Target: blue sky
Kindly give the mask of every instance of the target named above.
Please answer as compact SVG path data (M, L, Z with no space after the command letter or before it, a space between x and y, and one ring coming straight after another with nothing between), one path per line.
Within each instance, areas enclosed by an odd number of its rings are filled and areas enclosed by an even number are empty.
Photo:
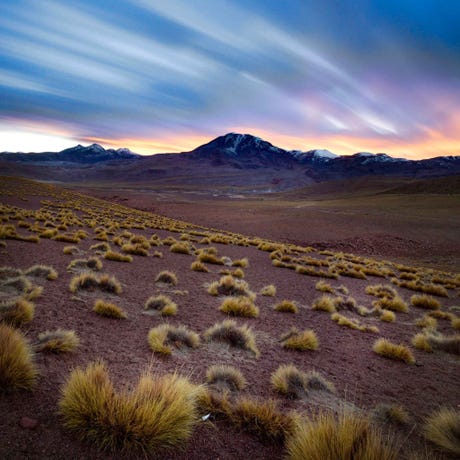
M212 138L230 131L247 132L260 136L282 147L304 149L327 148L341 154L369 150L414 158L460 153L460 0L406 0L297 0L273 1L251 0L139 0L111 1L3 0L0 4L0 150L35 150L58 149L79 143L98 142L106 146L128 147L141 153L167 152L188 150Z

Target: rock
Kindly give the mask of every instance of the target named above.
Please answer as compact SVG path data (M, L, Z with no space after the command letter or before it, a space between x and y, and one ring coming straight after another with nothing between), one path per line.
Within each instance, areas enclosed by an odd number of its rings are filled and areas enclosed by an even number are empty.
M34 429L36 428L38 424L38 420L29 417L23 416L25 417L22 417L19 423L22 429Z

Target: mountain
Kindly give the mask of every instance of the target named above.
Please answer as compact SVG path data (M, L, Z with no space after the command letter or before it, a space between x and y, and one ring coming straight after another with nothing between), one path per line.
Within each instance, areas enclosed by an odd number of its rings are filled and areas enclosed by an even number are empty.
M401 158L395 158L383 153L360 152L353 155L339 156L327 150L316 149L303 151L282 149L260 138L248 134L228 133L190 151L179 154L161 154L146 156L137 155L126 149L105 149L96 143L86 147L80 145L60 152L28 153L0 153L0 175L20 175L40 179L75 183L106 182L112 181L177 187L221 189L271 192L298 188L311 184L332 180L346 180L350 178L384 176L411 179L422 179L460 175L460 156L445 156L423 160L413 161Z
M81 145L66 149L60 152L24 153L14 153L6 152L0 153L0 160L31 163L65 163L92 164L116 160L130 160L140 158L141 156L132 152L128 149L122 148L116 150L112 149L105 149L101 146L97 144L93 144L85 147Z

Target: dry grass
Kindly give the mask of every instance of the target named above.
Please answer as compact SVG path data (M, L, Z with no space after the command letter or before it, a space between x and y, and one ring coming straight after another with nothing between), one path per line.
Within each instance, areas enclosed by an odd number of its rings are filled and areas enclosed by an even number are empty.
M392 311L407 313L408 309L407 303L399 296L397 295L392 298L386 297L381 298L373 302L373 306L377 309L384 309Z
M215 281L209 285L208 289L208 293L214 296L224 295L227 296L246 296L254 299L255 295L249 290L249 285L243 280L236 279L230 275L226 275L221 277L219 281Z
M85 370L78 368L72 372L61 390L61 398L59 402L59 408L66 427L78 435L80 439L93 443L101 449L113 451L118 450L132 454L137 451L146 456L150 454L159 455L159 450L180 446L190 437L194 425L197 420L197 401L201 388L193 385L186 379L177 375L154 376L147 373L142 375L132 392L116 393L104 363L91 363Z
M271 375L271 383L274 390L290 399L298 399L306 397L308 394L307 385L308 383L306 374L298 369L294 365L290 364L291 365L282 365Z
M440 408L426 419L423 431L426 438L435 444L443 450L452 454L460 456L460 411L448 408Z
M207 341L214 341L226 343L230 346L250 351L258 358L260 353L256 345L254 334L249 326L245 325L238 327L236 322L232 320L226 320L222 322L214 324L213 326L206 330L204 336Z
M225 390L234 391L238 391L242 390L247 386L247 382L243 375L239 370L234 367L227 365L214 365L209 367L206 373L206 380L208 384L214 385Z
M249 266L249 262L247 258L241 258L243 259L238 259L233 261L232 264L232 266L237 267L245 268Z
M343 315L336 312L331 315L331 319L336 322L338 325L365 332L379 333L379 329L375 326L361 325L357 320L349 318Z
M327 295L323 295L323 296L313 302L312 309L312 310L321 311L332 313L336 311L335 300L335 298Z
M382 309L380 313L380 320L384 322L393 322L396 320L396 316L394 312L390 311L391 310Z
M165 295L160 295L156 296L151 296L146 302L144 306L144 310L149 311L157 312L163 316L174 316L177 312L177 305L173 302L171 298Z
M435 329L437 326L437 320L434 318L427 315L422 316L424 317L419 318L415 321L415 325L418 327L425 328L430 328Z
M39 264L40 265L35 265L31 267L24 271L24 275L31 277L45 278L48 280L53 280L57 279L58 275L57 271L53 267Z
M183 254L189 255L191 253L190 244L189 244L185 242L176 242L170 246L170 252L174 253Z
M72 261L67 267L67 271L83 270L100 271L102 268L102 262L96 257L91 257L87 259L76 259Z
M197 348L200 344L200 340L199 335L194 332L189 330L186 326L175 326L168 324L163 324L151 329L148 334L148 342L154 353L159 353L165 355L172 355L172 347L179 349L185 346L189 348Z
M218 257L215 253L211 252L200 252L197 257L197 261L204 263L208 263L216 265L224 265L224 263L222 259Z
M134 244L130 243L125 243L127 244L123 244L121 248L123 252L127 253L128 254L137 255L141 256L146 257L149 255L148 250L142 245L138 243Z
M401 405L391 404L386 404L382 403L375 407L372 413L372 419L378 423L384 425L394 425L398 426L407 425L410 419L409 415L405 409Z
M414 347L420 350L427 352L433 352L433 348L430 343L428 339L426 334L422 333L418 333L412 338L411 342Z
M122 291L121 285L115 277L106 274L98 275L88 272L84 272L74 276L71 280L69 288L72 293L75 293L80 290L94 291L98 290L119 295Z
M36 346L36 350L42 352L58 353L69 352L73 352L78 346L80 342L79 338L74 330L68 330L59 329L52 331L47 331L43 332L38 335L38 343Z
M124 319L128 317L124 310L120 307L112 303L105 301L101 299L97 299L92 310L99 315L104 317L118 319Z
M29 322L33 320L34 315L35 307L33 303L28 300L24 298L20 297L21 298L15 298L9 301L4 302L0 304L0 322L8 324L14 327L19 327L24 324Z
M133 257L131 255L127 254L123 254L112 250L108 250L108 251L104 253L103 257L108 260L119 262L131 263L133 261Z
M408 364L415 364L415 359L411 351L405 346L401 344L395 344L384 338L381 338L374 342L373 351L378 354L384 357L392 359L397 360L403 361Z
M259 309L250 298L241 296L237 297L229 297L225 298L221 305L219 309L222 312L227 314L231 316L235 316L251 318L255 318L259 316Z
M280 302L274 306L274 310L280 312L292 313L296 313L298 312L298 308L296 302L294 301L287 300L285 299Z
M415 307L433 310L438 310L441 306L440 302L436 299L428 295L424 294L425 295L412 295L410 300L412 305Z
M282 346L287 349L292 350L304 351L311 350L317 350L319 346L319 342L315 332L311 330L298 331L294 329L288 333L283 335L281 339L282 341Z
M321 280L322 281L318 281L315 286L315 289L321 292L327 293L334 294L334 289L331 285L326 282Z
M76 246L65 246L63 249L63 253L67 255L72 255L79 250L78 249Z
M353 459L368 460L397 460L399 456L392 440L386 437L376 428L372 425L367 417L343 410L337 415L327 412L322 412L311 418L298 423L294 434L287 439L287 459L292 460L349 460Z
M260 295L262 296L273 297L275 296L277 291L276 287L272 284L270 285L264 286L260 291Z
M34 354L28 343L22 334L18 331L4 324L0 324L0 393L16 390L30 390L36 382L38 372L33 361Z
M379 284L377 285L370 285L366 287L366 293L380 298L387 298L392 299L396 297L397 293L395 289L391 286L389 285L385 285Z
M194 261L191 265L190 269L194 271L208 273L209 271L205 264L199 261Z
M160 272L155 279L156 284L157 283L161 283L171 285L177 285L178 281L177 276L173 272L165 270Z

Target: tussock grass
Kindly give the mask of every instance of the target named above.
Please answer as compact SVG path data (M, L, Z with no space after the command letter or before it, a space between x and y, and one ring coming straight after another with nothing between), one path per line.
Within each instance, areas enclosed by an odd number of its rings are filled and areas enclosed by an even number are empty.
M243 375L237 368L227 365L214 365L209 367L206 373L206 380L208 384L215 385L226 390L233 391L238 391L242 390L247 386L247 382Z
M274 306L274 310L280 312L292 313L296 313L298 312L298 308L296 302L294 301L287 300L285 299L280 302Z
M110 247L108 243L104 242L100 243L97 243L91 246L90 245L90 250L105 252L110 251Z
M398 426L407 425L410 419L409 415L405 409L401 405L380 403L376 406L372 412L372 419L378 423L384 425L393 425Z
M231 316L235 316L251 318L255 318L259 316L259 309L250 298L241 296L237 297L229 297L225 298L221 305L219 309L222 312L227 314Z
M95 301L93 309L94 312L101 316L109 318L120 319L124 319L128 317L124 310L120 307L112 303L99 299Z
M45 278L48 280L54 280L58 278L58 273L53 267L39 264L40 265L34 265L23 272L25 275L31 277Z
M42 352L59 353L75 351L80 342L79 338L74 330L65 330L60 328L53 331L47 331L43 332L38 335L38 343L36 346L36 350Z
M448 297L448 291L443 286L433 283L425 284L418 281L399 281L395 279L391 281L394 282L401 287L431 295L434 295L442 297Z
M208 293L214 296L219 296L223 295L228 296L245 296L250 297L254 299L255 295L250 291L248 283L243 280L236 279L230 275L226 275L221 277L219 281L215 281L209 285L208 289Z
M185 326L175 326L168 324L163 324L151 329L148 334L148 342L153 352L165 355L171 355L173 346L178 349L182 348L185 346L189 348L197 348L200 344L200 338L198 334L190 330Z
M243 270L240 268L238 268L232 272L231 273L232 276L240 279L244 278L245 275Z
M433 348L430 343L426 334L422 333L418 333L412 338L411 342L414 347L420 350L427 352L433 352Z
M440 302L436 299L430 296L426 295L412 295L410 300L412 305L415 307L433 310L438 310L441 306Z
M312 306L312 310L321 311L332 313L336 311L335 300L335 298L327 295L324 295L314 301Z
M408 364L415 364L415 359L411 351L405 346L401 344L395 344L384 338L379 338L381 339L376 340L373 346L373 351L378 354L384 357L392 359L397 360L403 361Z
M133 261L133 257L131 255L127 254L123 254L112 250L109 250L104 253L103 257L108 260L120 262L130 263Z
M69 287L71 292L75 293L80 290L93 291L98 290L119 295L122 291L121 285L115 277L105 274L97 275L90 272L84 272L74 276L71 280Z
M21 276L23 274L21 270L17 268L8 266L4 266L0 267L0 283L12 278L16 278Z
M254 354L257 359L261 355L256 345L255 338L251 328L249 326L245 325L239 327L235 321L231 320L226 320L222 322L214 324L213 326L206 330L204 336L207 341L214 341L226 343L230 346L250 351Z
M129 453L139 452L145 456L152 454L158 455L162 449L181 446L190 436L194 425L197 420L197 403L201 388L193 385L186 379L175 374L158 377L148 373L141 376L134 390L130 392L116 393L105 365L99 362L89 364L85 370L78 368L72 372L61 390L59 409L64 421L64 425L81 439L93 443L102 450L119 451Z
M373 306L377 309L384 309L392 311L407 313L408 311L408 306L406 302L400 297L397 295L392 298L386 297L381 298L373 302Z
M25 338L20 332L5 324L0 324L0 393L17 390L30 390L36 382L38 371L33 361L34 353Z
M440 408L428 417L427 418L423 430L425 437L443 450L452 454L460 455L460 411L448 408Z
M209 271L205 264L199 261L194 261L191 265L190 269L194 271L208 273Z
M390 285L385 285L379 284L377 285L371 285L367 286L365 292L370 295L381 298L387 298L392 299L396 297L397 293L395 289Z
M364 332L369 332L376 333L380 332L376 326L361 325L357 320L351 319L343 315L336 312L331 315L331 319L336 322L338 325L347 327L352 329L357 330Z
M396 320L396 316L394 312L390 311L391 310L382 309L379 317L381 321L386 322L393 322Z
M460 330L460 318L453 316L451 320L451 325L454 329L459 330Z
M0 322L10 325L14 327L19 327L26 323L31 322L34 316L35 307L33 303L22 297L14 298L6 302L0 303Z
M100 271L102 268L102 263L99 258L95 257L91 257L87 259L76 259L72 261L67 267L67 271L76 271L83 270Z
M343 410L337 415L323 411L311 418L297 423L295 433L287 439L287 459L292 460L348 460L352 459L373 460L398 460L399 454L392 439L386 438L380 430L372 425L367 417Z
M236 267L245 268L249 266L249 260L246 258L241 258L243 259L238 259L233 261L232 264L232 266Z
M275 296L277 291L276 287L272 284L270 285L264 286L260 291L260 295L262 296L273 297Z
M315 286L315 289L321 292L327 293L334 294L334 289L331 285L326 282L321 280L322 281L318 281Z
M281 342L283 347L290 350L306 351L309 350L317 350L319 346L319 342L316 333L312 330L308 330L300 331L294 328L286 334L281 337Z
M76 252L78 252L78 248L75 246L65 246L63 249L63 253L67 255L72 255Z
M178 281L177 276L173 272L165 270L160 272L155 279L156 284L157 283L161 283L171 285L177 285Z
M292 268L298 273L304 275L320 277L332 279L339 279L339 274L333 271L329 271L317 270L311 267L307 266L297 265L293 264ZM286 264L282 262L275 259L272 263L275 266L287 268L291 268L290 264Z
M134 244L130 243L126 243L121 246L122 251L128 254L137 255L141 256L146 257L149 255L148 251L143 245L138 243Z
M209 251L205 252L200 252L197 256L197 260L200 262L204 263L208 263L216 265L224 265L224 262L221 258L217 257L216 253L215 253Z
M307 387L308 383L306 374L298 369L294 365L290 364L291 365L282 365L271 375L271 383L274 390L288 398L293 399L298 399L306 397L308 395L308 391Z
M437 325L437 320L434 318L427 315L422 316L424 317L418 318L415 322L416 327L436 329Z
M186 242L176 242L170 246L170 252L174 253L183 254L189 255L191 253L190 244Z
M177 312L177 306L175 302L173 302L171 298L165 295L160 295L156 296L152 296L146 301L144 306L144 310L149 311L153 311L157 312L163 316L174 316Z

